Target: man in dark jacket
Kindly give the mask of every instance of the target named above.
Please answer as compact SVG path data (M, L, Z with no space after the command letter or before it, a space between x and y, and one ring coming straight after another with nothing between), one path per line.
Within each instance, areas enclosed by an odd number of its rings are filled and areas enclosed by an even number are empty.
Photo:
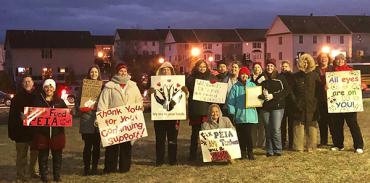
M27 156L33 136L32 131L32 127L23 126L22 116L23 116L24 107L31 106L33 101L35 97L34 90L34 83L31 76L25 75L22 81L22 89L15 96L12 100L10 109L9 113L8 128L8 135L10 139L16 142L16 151L17 155L16 159L17 179L20 180L26 180L27 164ZM30 156L29 171L31 178L36 178L40 177L36 174L35 167L36 163L38 154L38 152L32 148L30 150Z

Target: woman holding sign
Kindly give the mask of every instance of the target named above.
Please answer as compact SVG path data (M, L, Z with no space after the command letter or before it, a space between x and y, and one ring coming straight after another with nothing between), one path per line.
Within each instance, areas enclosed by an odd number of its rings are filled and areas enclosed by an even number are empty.
M363 153L363 146L364 146L362 134L359 126L357 120L357 113L355 112L351 112L347 113L334 113L332 114L333 118L334 136L333 141L334 139L334 147L330 150L336 151L340 151L344 150L344 132L343 130L344 122L345 120L349 128L353 139L354 147L356 153L361 154ZM345 56L342 54L338 54L335 58L333 66L334 70L334 72L343 71L352 71L353 69L349 66L346 63Z
M76 107L79 107L80 111L80 128L79 132L80 132L82 136L82 140L84 141L83 158L84 166L84 175L96 175L97 173L98 162L100 157L100 138L99 129L95 126L96 116L96 103L92 106L81 106L77 104ZM90 67L87 74L86 79L91 80L97 80L101 81L101 75L100 71L99 66L95 65ZM91 169L89 168L92 163Z
M53 166L53 171L54 181L58 182L61 181L60 174L62 162L62 151L65 146L65 138L64 127L51 127L47 126L43 127L40 126L35 128L34 143L36 148L39 150L39 154L38 158L39 162L39 169L42 182L48 182L48 163L49 151L51 150L52 154ZM41 94L37 96L34 102L34 107L59 108L67 108L65 102L55 93L56 85L55 81L51 79L47 79L43 84L43 90Z
M210 104L206 102L193 100L193 97L195 82L196 79L208 80L209 81L216 82L216 77L211 74L209 67L206 61L202 60L198 60L192 70L191 74L186 81L186 85L189 90L189 123L192 127L191 142L190 149L189 160L192 161L196 160L197 156L197 151L199 135L199 132L201 128L201 124L207 120L208 109Z
M98 104L97 108L97 112L121 106L125 106L128 104L135 104L139 103L142 107L143 102L142 97L138 88L135 82L131 81L131 77L128 73L127 65L122 64L118 64L116 67L116 74L109 82L105 84L104 88L101 93ZM119 144L113 145L106 147L105 156L104 172L108 173L117 172L117 164L119 164L118 172L127 172L130 170L132 153L131 146L131 142L127 141Z
M231 116L232 114L235 124L236 122L236 129L239 141L239 144L241 152L242 158L247 158L250 160L254 160L253 147L252 134L252 130L254 127L254 125L258 123L258 118L257 111L255 107L250 107L246 108L246 88L250 87L254 87L257 85L251 81L249 77L250 73L249 69L246 67L242 67L239 71L239 81L232 87L227 100L228 111Z

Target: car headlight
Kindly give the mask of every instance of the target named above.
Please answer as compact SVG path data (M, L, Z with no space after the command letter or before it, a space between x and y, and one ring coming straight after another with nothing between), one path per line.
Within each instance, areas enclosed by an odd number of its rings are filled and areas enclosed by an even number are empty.
M9 94L10 98L13 98L14 96L14 94Z

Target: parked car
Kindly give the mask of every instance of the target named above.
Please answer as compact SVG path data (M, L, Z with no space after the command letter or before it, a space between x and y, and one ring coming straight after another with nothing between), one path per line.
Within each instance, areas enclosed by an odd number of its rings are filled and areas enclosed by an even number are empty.
M57 84L57 93L64 101L67 105L68 106L74 106L76 101L77 95L81 87L80 86L61 84Z
M14 96L14 94L9 94L2 91L0 91L0 105L10 106L11 104L11 100Z

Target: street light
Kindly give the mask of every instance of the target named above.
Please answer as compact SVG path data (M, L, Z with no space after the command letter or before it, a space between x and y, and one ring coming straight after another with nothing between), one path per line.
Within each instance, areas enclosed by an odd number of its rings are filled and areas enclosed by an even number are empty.
M208 59L209 62L213 62L214 60L215 59L211 56L209 56Z
M330 53L330 47L328 46L323 46L321 50L321 52L328 54Z
M162 57L158 59L158 61L160 64L164 63L164 57L163 59Z
M98 52L98 57L101 58L103 57L103 52L99 51L101 52Z
M200 49L196 47L193 47L191 50L191 55L194 57L198 57L200 54Z

